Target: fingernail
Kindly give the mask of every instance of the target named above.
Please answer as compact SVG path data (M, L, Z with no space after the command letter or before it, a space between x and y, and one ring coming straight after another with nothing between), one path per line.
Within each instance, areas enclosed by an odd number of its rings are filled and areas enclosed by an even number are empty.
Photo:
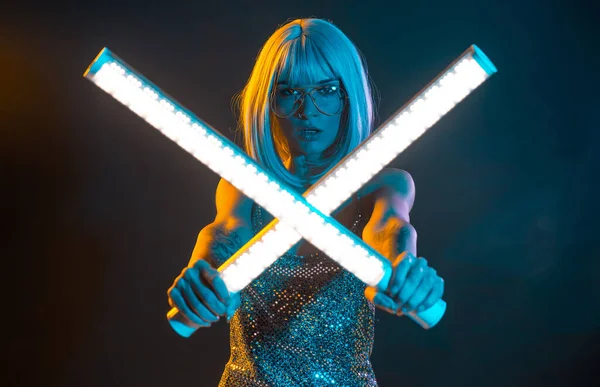
M391 301L387 298L383 297L378 297L377 302L377 303L383 307L389 309L394 310L396 309L396 305Z

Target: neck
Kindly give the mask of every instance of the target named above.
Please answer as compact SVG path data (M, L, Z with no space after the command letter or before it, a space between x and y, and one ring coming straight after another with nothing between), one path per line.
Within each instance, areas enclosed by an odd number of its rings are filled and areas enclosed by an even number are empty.
M318 162L322 161L319 155L307 155L302 154L298 155L293 155L284 162L284 164L289 171L296 176L303 180L307 181L307 183L311 183L311 177L318 174L320 168L315 168L313 164L321 164Z
M307 159L305 155L294 155L288 159L285 163L286 166L291 173L305 180L310 174L309 168L307 166Z

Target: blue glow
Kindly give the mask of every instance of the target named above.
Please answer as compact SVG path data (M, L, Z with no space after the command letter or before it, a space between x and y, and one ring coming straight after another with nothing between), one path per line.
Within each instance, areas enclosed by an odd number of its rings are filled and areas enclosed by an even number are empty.
M477 45L472 45L473 52L472 56L475 61L484 69L489 76L497 72L497 69L490 59L483 52Z

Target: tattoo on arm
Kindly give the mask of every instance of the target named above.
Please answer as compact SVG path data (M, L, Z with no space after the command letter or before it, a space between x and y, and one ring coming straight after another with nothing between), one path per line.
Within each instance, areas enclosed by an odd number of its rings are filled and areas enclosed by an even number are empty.
M397 233L393 230L387 229L380 231L375 234L374 238L376 245L376 249L381 254L389 259L394 259L395 255L397 255L397 243L398 245Z
M377 250L389 259L395 259L396 256L402 252L407 251L416 256L416 233L410 224L396 221L390 221L386 226L374 234L374 242Z
M243 244L240 236L237 232L221 229L216 229L213 235L213 239L211 247L211 253L216 262L214 262L217 266L221 265L243 246Z

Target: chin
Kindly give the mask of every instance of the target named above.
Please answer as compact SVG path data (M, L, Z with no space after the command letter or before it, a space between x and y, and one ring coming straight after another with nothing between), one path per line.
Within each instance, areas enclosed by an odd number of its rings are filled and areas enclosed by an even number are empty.
M308 155L312 155L316 154L320 155L328 148L325 145L316 143L309 143L302 146L301 145L302 153L303 153L308 156Z

